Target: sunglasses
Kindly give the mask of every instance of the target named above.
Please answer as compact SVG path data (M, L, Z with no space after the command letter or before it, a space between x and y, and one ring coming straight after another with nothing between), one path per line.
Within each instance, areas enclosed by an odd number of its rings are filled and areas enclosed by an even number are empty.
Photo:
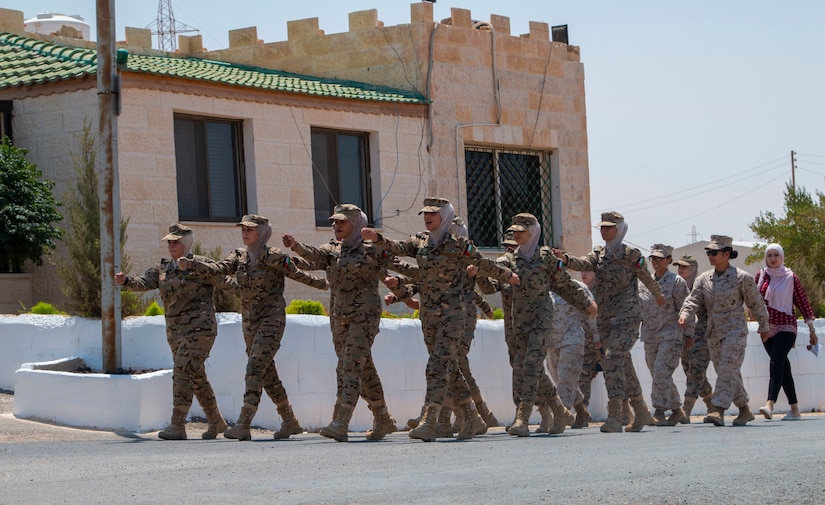
M716 250L707 250L706 252L707 256L715 256L722 251Z

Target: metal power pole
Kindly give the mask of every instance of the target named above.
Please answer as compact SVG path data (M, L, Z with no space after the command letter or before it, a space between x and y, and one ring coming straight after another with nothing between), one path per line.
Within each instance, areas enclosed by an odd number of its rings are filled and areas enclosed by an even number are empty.
M103 366L104 372L111 373L121 366L121 330L120 297L114 283L114 275L120 264L120 221L119 184L117 166L117 120L119 88L116 61L115 0L96 0L97 24L97 83L99 114L99 148L97 156L100 208L101 298Z
M792 186L795 190L796 187L795 180L796 156L795 158L796 153L792 150L791 151L791 164L792 182Z

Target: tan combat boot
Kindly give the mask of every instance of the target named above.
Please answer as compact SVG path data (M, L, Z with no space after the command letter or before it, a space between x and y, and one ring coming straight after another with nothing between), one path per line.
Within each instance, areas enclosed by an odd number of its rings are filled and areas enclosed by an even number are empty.
M453 434L452 423L451 419L453 410L451 400L447 400L441 409L436 424L436 434L437 438L452 438Z
M179 411L175 408L173 408L173 413L171 419L170 426L159 432L158 437L165 440L186 440L187 436L185 428L187 413Z
M705 403L707 410L709 414L715 407L712 402L712 394L706 395L708 396L703 397L703 402Z
M620 421L622 417L623 403L622 399L608 399L608 417L602 425L599 431L606 433L619 433L623 432L623 427Z
M223 433L227 428L228 426L219 409L216 404L213 408L208 409L204 409L208 421L207 430L201 434L201 438L207 440L215 439L219 433Z
M684 402L682 409L685 417L679 423L686 424L690 424L690 417L694 406L696 401L697 401L697 397L690 397L686 396Z
M657 426L675 426L681 422L685 417L683 410L680 408L676 408L678 409L673 410L670 416L666 419L662 421L657 423Z
M465 440L470 439L478 435L482 435L486 433L488 428L485 422L476 409L474 404L471 400L459 406L463 414L464 423L457 437L458 439Z
M733 421L733 426L745 426L749 422L755 419L755 417L751 411L748 405L743 406L739 407L739 414Z
M552 426L549 431L550 434L560 434L564 432L567 426L575 420L575 416L563 405L560 399L556 398L556 400L550 405L554 415L554 421Z
M521 437L527 437L530 435L529 428L529 419L532 412L533 403L529 402L521 402L518 406L516 417L513 424L510 428L508 432L511 435Z
M589 423L592 418L588 410L586 405L582 402L574 405L576 412L576 417L571 427L573 429L579 429L588 427Z
M336 413L336 417L330 424L319 431L320 435L328 438L332 438L340 442L348 442L348 426L353 413L354 405L342 404L341 403Z
M382 440L385 436L394 432L397 430L396 421L390 414L384 402L382 401L371 404L371 410L374 417L374 421L372 429L366 432L365 437L368 440Z
M635 414L632 408L629 400L626 399L622 401L621 422L625 430L631 430L632 426L635 419Z
M491 428L499 426L499 423L497 419L488 407L485 401L481 401L479 402L475 402L475 406L479 414L482 418L487 426Z
M250 404L244 404L240 413L237 421L234 426L225 430L223 434L225 438L247 441L251 440L250 424L257 410L257 407Z
M416 418L412 418L408 419L407 424L408 428L411 430L417 427L420 423L427 405L423 405L421 409L420 415Z
M635 417L629 431L634 432L640 432L645 426L649 426L655 422L649 411L643 396L641 395L637 395L630 399L630 401L634 411Z
M654 422L657 426L666 421L667 419L666 411L662 409L655 409L653 415Z
M464 425L465 420L464 413L463 409L459 408L454 411L455 419L454 424L453 422L452 429L453 433L457 433L461 431Z
M277 410L282 419L281 429L273 433L273 438L277 440L289 438L291 435L303 433L303 429L294 414L292 407L287 401L279 405L276 405Z
M538 405L538 411L541 417L540 425L536 430L537 434L545 433L549 433L554 421L553 411L552 410L549 402Z
M713 406L709 409L708 415L703 419L703 423L711 423L717 426L724 426L724 408Z
M416 428L410 430L409 437L415 439L419 439L426 442L431 442L437 440L436 425L440 412L441 406L437 404L431 403L425 405L422 416L421 421Z

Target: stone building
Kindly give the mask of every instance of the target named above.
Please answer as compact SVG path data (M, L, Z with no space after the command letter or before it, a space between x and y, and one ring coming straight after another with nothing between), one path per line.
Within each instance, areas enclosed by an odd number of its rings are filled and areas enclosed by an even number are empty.
M502 233L514 213L529 211L541 217L544 241L583 255L591 246L584 74L578 47L566 44L566 37L553 42L549 24L531 21L527 35L512 35L508 17L493 15L486 21L474 21L470 10L453 8L450 18L435 23L431 2L412 3L409 24L384 27L377 9L350 13L348 33L324 34L315 18L288 22L288 41L260 42L255 27L229 31L229 48L205 51L200 36L179 36L178 52L168 54L152 49L150 31L128 27L122 47L130 56L120 74L122 107L117 132L121 211L129 220L126 249L135 270L143 270L167 254L160 239L169 223L179 221L192 225L203 248L227 251L242 244L234 223L246 212L270 216L277 237L287 232L308 243L322 243L332 238L327 219L336 203L356 203L366 210L373 224L395 239L424 229L417 212L427 195L448 197L469 224L470 234L482 250L497 255ZM56 196L67 190L73 178L72 161L85 120L97 124L95 44L63 35L42 36L24 32L21 12L0 9L0 124L8 125L15 144L29 150L29 159L56 183ZM31 268L28 301L18 286L0 310L40 301L61 302L52 267ZM286 296L326 300L326 296L290 282Z

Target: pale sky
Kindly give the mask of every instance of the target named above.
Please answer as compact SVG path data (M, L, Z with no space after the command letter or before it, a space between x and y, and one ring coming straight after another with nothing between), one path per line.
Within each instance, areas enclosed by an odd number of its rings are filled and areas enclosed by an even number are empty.
M624 214L629 225L626 241L645 249L657 241L677 247L691 242L692 227L706 240L713 234L725 234L742 241L755 240L748 226L764 210L783 215L783 190L791 175L791 151L797 152L796 183L811 192L825 189L825 3L820 0L743 0L675 2L656 0L618 2L614 0L553 2L545 0L510 0L504 3L485 0L438 0L434 7L436 20L448 18L452 7L470 8L473 19L489 21L491 13L510 17L512 35L529 33L529 20L569 26L570 43L580 47L585 72L592 220L597 223L601 212L614 209ZM200 29L207 49L225 48L228 30L254 26L265 43L286 40L286 21L316 17L326 34L348 31L348 12L378 8L378 17L387 26L409 23L411 1L323 0L299 2L265 0L172 0L176 21ZM0 0L0 7L24 11L26 18L48 11L82 15L95 31L95 0ZM156 0L117 2L116 11L118 39L124 39L124 26L146 27L158 16ZM601 242L598 231L594 231L594 244Z

